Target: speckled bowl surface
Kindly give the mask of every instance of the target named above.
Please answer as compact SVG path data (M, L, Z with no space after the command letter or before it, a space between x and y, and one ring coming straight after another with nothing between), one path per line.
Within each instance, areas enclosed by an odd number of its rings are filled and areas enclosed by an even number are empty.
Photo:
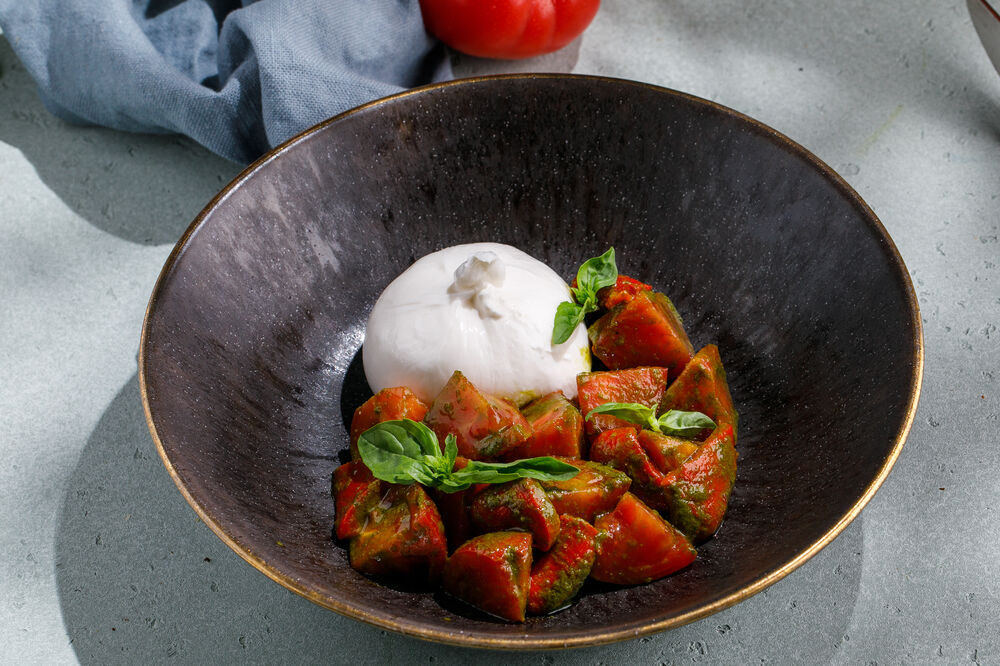
M405 634L456 644L532 649L605 643L674 627L736 603L785 576L834 538L870 499L897 457L914 416L922 369L922 337L912 285L894 245L872 211L830 168L775 131L728 109L681 93L627 81L585 77L530 75L469 80L426 88L375 102L323 123L265 156L224 189L195 220L168 260L148 306L140 355L140 376L148 423L167 468L196 512L237 553L274 580L327 608ZM431 592L418 593L382 586L351 570L344 549L331 540L330 476L346 446L350 414L369 394L359 356L367 315L381 289L418 257L442 247L472 241L501 241L520 247L570 279L581 261L615 246L621 271L657 286L675 301L695 346L718 343L741 419L738 476L725 523L689 569L638 587L589 586L568 610L517 625L496 621Z

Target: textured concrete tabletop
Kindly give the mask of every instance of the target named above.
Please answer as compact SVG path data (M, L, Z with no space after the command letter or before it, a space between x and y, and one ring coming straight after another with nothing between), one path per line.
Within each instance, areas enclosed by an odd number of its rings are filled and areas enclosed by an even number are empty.
M168 250L201 207L240 170L182 138L133 135L65 125L47 113L9 47L0 36L0 637L0 663L465 663L932 663L1000 663L1000 217L1000 79L981 48L962 1L809 2L788 0L607 0L589 32L561 53L520 64L458 59L458 75L505 71L572 71L643 80L693 93L749 114L801 143L840 172L880 216L908 265L922 308L926 349L924 384L916 421L894 471L861 516L814 559L766 591L730 609L678 629L612 646L554 653L504 654L445 647L390 634L321 609L270 581L237 557L195 516L164 470L146 429L137 389L136 358L143 309Z

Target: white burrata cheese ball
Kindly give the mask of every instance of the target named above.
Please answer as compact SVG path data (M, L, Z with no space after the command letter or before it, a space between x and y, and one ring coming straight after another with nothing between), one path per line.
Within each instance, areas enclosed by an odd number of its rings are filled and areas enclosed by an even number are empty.
M573 300L567 283L547 265L514 247L496 243L474 243L449 247L420 258L383 290L368 319L363 354L364 371L372 391L406 385L421 399L431 403L455 370L461 371L479 390L520 403L559 389L569 398L577 396L576 374L589 371L591 363L586 329L581 323L566 342L554 346L551 342L555 313L560 302Z

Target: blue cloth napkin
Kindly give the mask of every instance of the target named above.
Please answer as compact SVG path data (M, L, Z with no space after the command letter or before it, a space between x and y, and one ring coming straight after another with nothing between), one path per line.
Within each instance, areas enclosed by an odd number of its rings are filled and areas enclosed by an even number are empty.
M102 125L127 131L183 133L224 157L245 164L305 128L358 104L424 83L450 78L451 72L444 48L425 32L416 0L67 0L0 0L0 29L37 83L46 106L55 114L71 122Z

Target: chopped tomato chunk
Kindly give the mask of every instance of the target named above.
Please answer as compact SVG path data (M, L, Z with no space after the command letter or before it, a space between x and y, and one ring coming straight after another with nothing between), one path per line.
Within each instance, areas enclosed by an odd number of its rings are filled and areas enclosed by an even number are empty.
M584 441L583 432L583 418L578 409L565 396L561 391L555 391L535 400L522 409L522 414L530 425L531 435L524 443L507 451L504 455L505 460L513 460L542 456L563 456L573 458L582 458Z
M472 499L469 505L469 514L474 524L484 531L495 531L513 528L519 528L531 532L534 538L534 546L542 551L549 550L560 532L560 521L556 510L538 481L528 478L490 486Z
M597 557L590 576L600 581L619 584L636 584L649 582L670 574L689 565L696 557L696 551L685 535L664 520L655 512L630 493L626 493L613 511L599 518L595 525L599 533L597 544Z
M680 317L673 305L665 295L650 291L640 291L632 300L619 304L595 322L588 331L594 355L612 369L630 368L640 366L661 366L669 369L671 376L678 376L692 356L693 348L682 325Z
M524 621L531 572L532 554L532 538L530 534L518 532L494 532L472 538L457 549L448 559L444 569L443 586L447 593L490 614L512 621Z
M728 424L718 427L709 439L699 446L696 452L679 467L665 476L661 483L663 489L664 507L669 520L694 541L699 541L708 538L717 530L723 519L736 475L736 456L733 426Z
M617 305L623 303L630 301L641 291L652 291L652 286L630 277L619 274L615 285L600 289L597 293L598 304L605 309L611 309Z
M676 468L698 449L698 442L688 439L666 435L650 430L641 430L638 435L639 444L649 457L655 467L661 472L666 473Z
M714 420L718 426L727 424L732 425L735 433L738 417L730 393L726 377L717 346L712 344L701 349L691 360L663 396L660 408L661 412L671 409L702 412Z
M456 436L459 454L473 460L496 460L510 449L520 445L531 435L530 426L514 405L504 400L482 393L460 372L456 371L438 395L424 418L424 422L434 431L443 447L446 436L451 433Z
M443 524L435 505L420 484L406 485L391 485L379 503L369 512L368 519L358 536L351 540L349 550L351 566L362 573L383 576L403 576L413 579L424 578L432 582L440 578L447 556L447 550Z
M545 614L561 608L574 597L587 578L596 558L596 529L586 521L570 515L559 516L563 527L552 549L535 560L532 566L527 608L531 614Z
M394 387L381 390L356 409L352 419L350 433L350 449L352 460L360 459L357 447L357 441L361 434L378 423L391 420L409 419L415 421L421 421L429 408L407 387Z
M611 402L626 402L637 403L654 408L659 405L665 390L668 379L668 372L665 368L653 367L638 367L622 370L581 373L577 376L578 396L581 411L586 418L589 411L600 405ZM586 433L591 439L602 431L634 425L628 422L606 414L598 414L585 421Z
M383 482L373 476L363 462L357 460L342 465L335 470L332 480L332 492L335 504L335 531L338 539L351 539L360 533L370 511L381 499L383 492Z
M665 506L662 485L664 475L654 464L652 458L641 445L639 440L640 432L635 426L606 431L600 434L594 441L591 448L591 459L626 473L631 479L630 491L652 507L658 509Z
M581 518L592 523L597 515L611 511L618 502L622 494L628 490L631 480L625 473L600 463L566 458L557 458L578 468L580 472L572 478L564 481L539 481L559 515L569 515Z

